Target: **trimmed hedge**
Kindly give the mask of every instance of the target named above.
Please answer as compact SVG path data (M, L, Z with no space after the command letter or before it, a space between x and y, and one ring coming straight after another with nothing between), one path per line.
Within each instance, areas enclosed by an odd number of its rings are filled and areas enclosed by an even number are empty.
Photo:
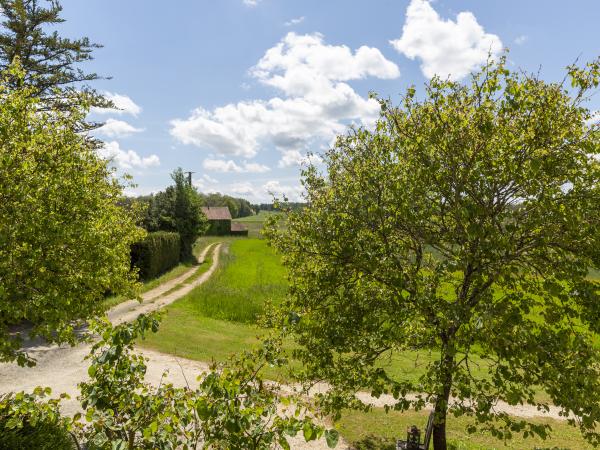
M142 241L137 243L132 246L131 254L132 266L139 268L139 272L141 280L146 280L154 278L164 272L177 265L180 260L181 241L178 233L160 231L148 233L147 237Z

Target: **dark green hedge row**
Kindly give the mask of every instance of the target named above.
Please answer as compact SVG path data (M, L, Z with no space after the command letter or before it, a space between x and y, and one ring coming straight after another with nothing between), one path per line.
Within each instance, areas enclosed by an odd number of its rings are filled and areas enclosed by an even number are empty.
M180 250L181 248L180 237L178 233L160 231L148 233L147 237L142 241L133 245L131 253L132 265L139 268L141 280L147 280L153 278L168 270L178 264L180 260Z

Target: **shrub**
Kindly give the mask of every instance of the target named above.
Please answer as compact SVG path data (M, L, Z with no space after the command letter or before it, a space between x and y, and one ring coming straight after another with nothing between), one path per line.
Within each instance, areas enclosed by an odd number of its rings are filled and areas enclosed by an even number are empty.
M145 280L153 278L178 264L180 257L181 242L179 234L174 232L164 232L161 231L148 234L144 240L133 245L131 253L132 259L132 266L139 268L140 278Z
M0 449L23 450L75 450L74 440L69 433L69 420L60 416L58 405L60 399L44 400L50 393L49 389L37 388L31 395L22 392L15 394L11 393L0 397Z

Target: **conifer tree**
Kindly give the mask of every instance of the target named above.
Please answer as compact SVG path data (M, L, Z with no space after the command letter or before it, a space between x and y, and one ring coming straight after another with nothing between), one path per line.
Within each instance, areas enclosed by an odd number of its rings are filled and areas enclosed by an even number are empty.
M62 8L58 0L0 0L0 13L4 19L1 25L0 36L0 68L4 73L17 57L25 74L24 79L14 79L15 88L17 83L26 84L32 94L41 99L41 106L47 109L56 108L62 110L68 110L72 101L77 98L71 95L75 90L84 91L89 97L91 106L109 107L114 105L86 84L101 77L95 73L86 73L80 68L79 64L93 59L92 51L102 46L91 42L87 37L73 40L59 36L57 31L48 31L48 27L53 27L65 21L60 16Z

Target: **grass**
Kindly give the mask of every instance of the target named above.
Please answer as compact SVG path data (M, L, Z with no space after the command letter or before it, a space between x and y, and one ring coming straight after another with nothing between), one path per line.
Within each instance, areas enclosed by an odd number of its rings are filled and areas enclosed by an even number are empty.
M238 218L232 221L242 223L249 229L248 237L253 238L262 238L261 232L263 228L265 220L270 216L282 213L271 211L260 211L257 215Z
M447 437L449 441L449 448L457 450L523 449L575 449L580 450L594 448L583 440L577 428L569 426L566 422L549 419L529 419L532 423L541 424L548 424L552 426L551 436L547 440L529 437L525 439L521 434L513 434L513 438L505 443L488 433L480 432L469 434L465 431L469 425L475 423L468 417L449 417L447 427ZM341 435L358 450L368 449L391 450L395 449L395 438L405 439L406 429L411 425L417 425L424 432L429 412L417 412L411 411L402 413L393 411L387 413L381 408L375 408L368 413L353 411L345 411L340 421L335 424Z
M259 345L258 335L265 332L254 325L258 315L262 313L266 299L270 299L275 304L282 300L286 292L285 272L273 250L263 240L253 239L229 238L227 245L221 252L219 268L208 281L168 307L168 313L164 318L158 333L150 336L139 344L156 350L192 359L204 361L214 360L223 361L233 354Z
M164 318L158 333L149 336L140 345L144 347L190 359L202 361L224 361L234 354L260 346L260 336L266 332L255 325L257 315L262 312L264 303L268 298L275 303L281 302L286 290L285 273L277 255L262 240L256 239L225 237L207 237L199 240L198 245L203 246L219 241L224 242L230 251L222 250L220 267L208 281L168 307L168 313ZM426 422L427 413L411 412L386 414L383 409L375 409L367 414L348 410L336 426L348 441L357 443L357 448L392 449L395 437L403 437L407 425L416 424L422 428ZM588 448L577 430L560 421L537 419L532 422L551 424L554 431L548 441L517 436L506 445L489 434L478 433L471 435L466 433L469 418L449 418L448 438L456 450L477 450L499 448L562 448L583 449ZM438 353L424 351L395 353L391 358L382 364L393 374L415 381L423 372L427 362L439 358ZM287 373L281 370L267 369L264 375L269 379L279 378L286 379ZM484 376L486 371L483 363L480 368L473 367L478 376ZM286 348L291 349L291 342L286 342Z

